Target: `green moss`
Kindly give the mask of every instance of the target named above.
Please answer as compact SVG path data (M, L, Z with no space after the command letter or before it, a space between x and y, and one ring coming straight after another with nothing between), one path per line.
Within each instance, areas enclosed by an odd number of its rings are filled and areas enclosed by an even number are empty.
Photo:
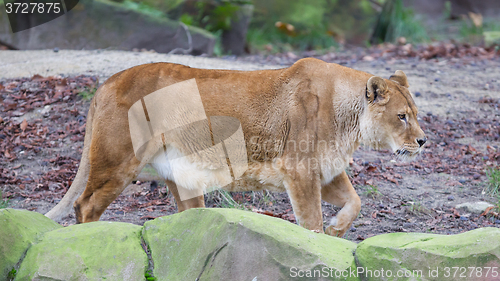
M56 229L61 228L61 226L43 215L38 213L25 210L21 210L6 208L8 209L0 209L0 280L7 280L5 278L10 274L16 271L14 267L22 258L26 252L27 249L40 237L47 232Z
M482 228L479 229L455 235L445 235L414 233L394 233L375 236L368 239L359 244L356 250L356 256L359 262L360 266L372 269L380 269L391 270L395 273L399 270L422 270L425 274L439 266L443 271L445 267L451 268L454 267L475 267L496 266L500 266L500 229L496 228ZM441 275L437 280L448 280Z
M245 211L230 209L190 209L182 213L160 218L146 223L143 230L143 237L150 247L153 260L155 265L154 274L158 280L196 279L201 274L207 280L222 280L224 274L236 274L235 271L245 277L245 270L261 267L264 271L272 268L272 274L283 277L289 276L292 267L310 270L324 266L341 270L347 270L355 265L352 253L357 244L346 240L315 233L286 221ZM253 274L257 276L262 272L247 272L247 277Z
M140 239L141 227L127 223L109 222L95 222L71 226L46 233L39 243L30 248L17 273L16 280L30 280L34 278L50 278L58 280L79 280L83 278L90 280L100 280L104 279L119 280L143 280L148 264L147 256L142 248Z

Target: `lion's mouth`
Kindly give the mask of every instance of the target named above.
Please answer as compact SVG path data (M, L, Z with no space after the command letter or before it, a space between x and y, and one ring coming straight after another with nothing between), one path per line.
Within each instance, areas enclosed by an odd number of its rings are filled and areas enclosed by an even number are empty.
M395 151L395 155L400 159L403 160L410 160L414 158L418 155L420 154L421 150L420 148L414 151L411 151L405 148L400 148Z

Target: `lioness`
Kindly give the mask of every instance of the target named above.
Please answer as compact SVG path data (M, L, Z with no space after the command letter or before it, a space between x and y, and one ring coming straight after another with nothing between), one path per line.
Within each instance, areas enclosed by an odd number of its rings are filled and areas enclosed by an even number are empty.
M298 225L323 234L321 200L342 208L325 231L329 235L343 236L360 211L360 199L349 180L345 170L353 153L361 143L377 149L386 147L405 159L418 155L427 138L417 122L417 109L410 93L406 75L399 70L387 80L361 71L307 57L287 68L275 70L241 71L198 69L171 63L155 63L136 66L116 74L107 80L97 91L89 108L82 159L75 179L63 200L45 216L56 220L67 214L73 203L78 223L97 221L108 206L140 172L157 151L163 147L166 151L181 146L180 142L157 144L139 160L134 153L128 119L128 112L132 105L151 93L168 86L194 78L207 116L229 116L239 119L247 147L248 168L241 177L223 188L230 191L267 190L288 192ZM184 166L186 177L174 180L164 166L155 166L175 198L179 212L191 208L204 207L203 195L182 201L177 190L181 188L199 188L188 178L204 172L208 179L213 171L196 163L189 163Z

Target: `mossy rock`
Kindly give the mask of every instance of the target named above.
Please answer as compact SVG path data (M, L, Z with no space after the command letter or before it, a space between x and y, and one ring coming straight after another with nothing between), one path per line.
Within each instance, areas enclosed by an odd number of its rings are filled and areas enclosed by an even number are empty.
M21 260L30 246L46 232L61 228L60 225L39 213L22 210L6 208L8 209L0 209L0 281L7 280L7 276L12 272L17 263Z
M191 209L178 214L156 219L144 224L143 237L150 249L154 265L154 276L159 280L206 280L311 280L306 274L316 274L315 280L338 280L334 276L330 278L326 277L331 272L339 272L356 268L353 254L356 244L346 240L312 232L299 226L280 219L240 210L212 208L208 209Z
M141 227L133 224L114 222L95 222L71 226L46 233L37 244L29 249L20 267L15 280L135 280L144 280L148 262L147 256L141 245Z
M149 50L153 49L160 53L167 53L177 48L189 49L189 42L187 34L180 22L169 19L163 15L160 11L139 9L133 2L119 3L106 0L80 0L74 8L64 15L47 22L12 34L8 17L6 13L0 13L0 40L20 50L47 49L57 48L62 49L102 49L111 48L120 50L145 49ZM214 35L203 29L189 26L188 30L192 40L191 45L192 49L190 54L197 55L205 54L212 55L216 39Z
M375 236L365 240L358 245L355 254L361 268L372 270L371 276L365 274L366 280L470 280L481 277L476 270L482 270L483 280L498 280L500 272L500 228L481 228L471 231L454 235L444 235L417 233L394 233ZM375 276L375 270L380 275L382 268L385 272L385 278ZM399 273L412 275L410 276L395 276ZM490 268L496 267L497 274L494 278L495 273ZM391 271L392 277L387 276L387 270ZM486 276L486 272L490 266L489 276ZM453 267L458 268L457 272Z

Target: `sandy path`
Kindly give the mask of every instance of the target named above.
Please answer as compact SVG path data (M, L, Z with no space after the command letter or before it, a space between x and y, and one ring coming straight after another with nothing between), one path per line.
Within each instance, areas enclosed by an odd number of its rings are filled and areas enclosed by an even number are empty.
M273 68L273 66L238 62L214 58L198 57L142 52L112 51L99 50L87 51L62 50L58 52L50 50L42 50L40 51L0 51L0 79L24 77L30 77L36 74L44 76L63 75L63 76L87 74L88 75L96 75L100 77L102 81L115 73L133 66L153 62L171 62L201 68L252 70L267 68Z

